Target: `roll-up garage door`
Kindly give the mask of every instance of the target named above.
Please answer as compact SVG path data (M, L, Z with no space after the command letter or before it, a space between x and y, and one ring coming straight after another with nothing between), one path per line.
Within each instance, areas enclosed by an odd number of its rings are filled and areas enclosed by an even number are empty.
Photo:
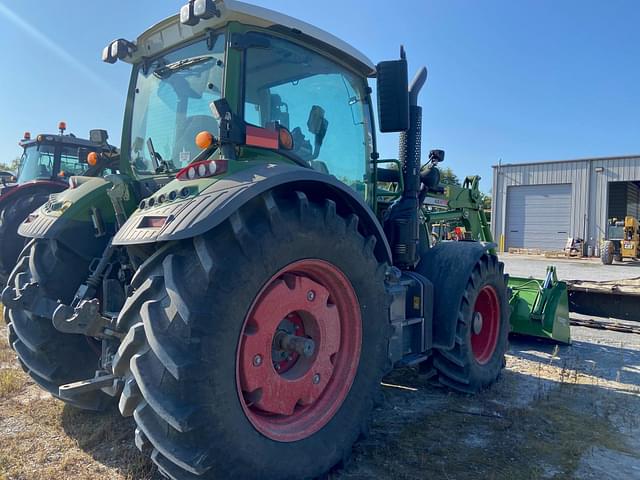
M554 184L550 185L514 186L508 187L507 198L506 227L506 236L505 243L507 248L535 248L545 250L562 250L565 246L567 239L570 235L571 223L571 184Z

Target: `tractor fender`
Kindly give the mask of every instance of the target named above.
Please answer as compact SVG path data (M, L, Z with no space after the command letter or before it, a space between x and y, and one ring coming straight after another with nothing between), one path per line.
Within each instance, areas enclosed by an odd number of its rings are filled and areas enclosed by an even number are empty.
M61 192L69 186L65 183L47 180L43 180L41 181L33 181L18 185L8 189L0 196L0 209L4 209L9 204L15 201L19 201L20 197L37 193L49 194Z
M360 227L365 235L374 235L376 239L375 253L379 260L391 263L391 251L382 227L373 212L360 196L352 189L332 176L313 170L285 164L272 164L260 163L222 178L203 189L198 195L181 201L164 203L160 206L136 210L114 237L113 245L126 245L173 241L196 237L218 226L235 212L243 205L267 191L284 188L290 191L298 190L303 192L311 198L327 198L336 202L338 211L356 213L360 219ZM164 217L164 224L160 227L147 227L155 224L146 219ZM175 180L166 187L180 190L182 182Z
M28 238L45 239L60 242L83 258L90 258L99 257L104 249L109 237L115 230L115 217L107 191L112 186L111 182L99 177L72 177L74 181L74 187L56 194L55 199L46 203L27 218L19 227L18 234ZM101 219L104 226L105 233L97 236L92 217L93 209L100 212Z
M433 347L441 349L450 349L454 346L457 320L463 294L475 266L484 254L489 254L495 244L483 242L459 241L444 241L424 252L420 261L416 268L417 272L428 278L434 284L433 324Z

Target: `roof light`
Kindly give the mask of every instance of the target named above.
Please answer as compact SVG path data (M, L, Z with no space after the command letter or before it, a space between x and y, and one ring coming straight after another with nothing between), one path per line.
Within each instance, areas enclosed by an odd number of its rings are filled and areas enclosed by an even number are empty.
M193 12L195 16L204 19L209 19L214 17L220 17L221 13L216 7L214 0L195 0L193 8Z
M195 180L195 179L204 178L220 175L227 172L228 166L227 160L205 160L189 165L178 172L176 179L180 181Z
M67 126L66 122L62 121L60 121L58 125L58 128L60 131L61 136L67 128Z
M23 136L23 140L30 140L31 138L31 133L29 131L25 131Z
M221 16L221 12L217 8L214 0L189 0L187 4L180 8L180 22L185 25L194 26L198 24L201 19L208 19Z
M102 56L102 60L107 63L113 64L118 60L123 60L128 57L137 50L137 46L134 43L124 39L118 39L111 42L108 46L103 49Z

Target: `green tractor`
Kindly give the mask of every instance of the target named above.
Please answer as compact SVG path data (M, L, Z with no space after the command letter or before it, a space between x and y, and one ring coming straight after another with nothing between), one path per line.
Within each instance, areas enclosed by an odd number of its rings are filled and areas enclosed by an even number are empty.
M72 134L65 134L66 122L59 122L59 134L39 134L32 139L30 132L26 132L19 144L23 149L19 170L14 183L3 182L0 186L0 283L4 286L18 256L25 245L25 239L18 235L18 228L28 215L47 201L50 197L66 189L75 175L94 176L103 175L117 160L118 149L107 143L108 136L105 130L91 130L88 139L79 138Z
M103 59L111 64L121 59L133 65L122 136L120 175L81 179L21 225L20 234L31 238L2 294L11 342L25 368L37 383L64 401L86 409L99 409L117 399L121 413L136 420L135 442L167 478L313 478L325 473L348 456L355 441L366 432L382 376L395 366L419 366L456 391L474 393L495 383L503 367L509 328L507 277L488 244L456 242L432 246L420 210L419 198L431 185L429 174L420 176L421 116L418 95L427 77L423 68L409 86L404 50L400 59L373 64L363 54L328 33L287 16L238 2L195 0L184 6L179 14L148 29L134 42L118 39L105 48ZM377 154L370 77L377 80L379 130L400 133L399 169L384 169ZM394 199L380 197L378 182L401 181L403 188Z

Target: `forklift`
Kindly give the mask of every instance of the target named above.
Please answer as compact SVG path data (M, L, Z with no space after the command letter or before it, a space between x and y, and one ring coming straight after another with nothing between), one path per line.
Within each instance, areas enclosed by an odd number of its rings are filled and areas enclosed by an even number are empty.
M626 216L623 222L615 218L609 220L607 228L607 235L601 250L601 260L603 264L610 265L615 261L622 262L626 259L638 260L640 257L640 225L637 218L630 216Z

